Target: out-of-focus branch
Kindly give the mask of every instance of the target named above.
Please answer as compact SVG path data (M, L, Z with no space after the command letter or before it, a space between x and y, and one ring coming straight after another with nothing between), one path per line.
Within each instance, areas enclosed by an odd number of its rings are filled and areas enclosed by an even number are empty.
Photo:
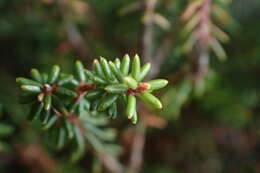
M172 31L166 32L162 39L160 46L156 49L154 57L152 64L151 72L149 73L149 77L150 79L155 77L160 71L160 67L164 61L169 50L174 41L174 37L173 36Z
M150 72L146 79L148 80L154 78L159 73L161 64L162 64L165 58L167 53L169 50L174 39L170 31L166 33L162 40L162 44L160 46L156 51L156 55L153 55L153 29L155 13L155 9L157 0L143 0L143 4L142 7L144 15L143 22L141 29L140 44L140 48L139 53L145 63L150 62L152 67ZM128 172L132 173L136 173L140 171L142 165L143 159L143 153L145 142L145 135L147 126L145 120L141 118L135 130L135 134L134 139L132 144L132 148L130 158L130 162L128 168ZM139 107L140 109L140 104Z
M61 16L63 19L64 25L64 29L66 33L68 40L70 43L77 57L83 60L87 60L88 54L88 50L86 40L84 40L76 24L71 19L70 13L71 9L70 8L70 4L71 2L67 0L58 0L58 3L57 3L59 7ZM88 65L91 62L87 62Z
M197 54L197 56L192 57L192 79L195 83L198 80L207 73L208 69L209 60L208 45L211 38L210 31L210 12L211 0L204 0L201 6L199 13L200 13L200 17L198 25L196 32L198 43L199 44L195 46Z
M197 48L197 53L193 53L195 54L191 56L191 78L194 83L195 83L201 79L208 71L209 67L209 52L205 49L201 48Z
M142 6L143 14L143 21L141 27L140 44L140 48L139 53L143 59L143 62L147 63L152 61L152 53L153 45L152 47L153 39L153 27L154 19L153 21L154 15L154 11L156 4L157 0L143 0Z
M65 22L65 30L67 34L68 39L72 46L77 56L82 59L88 56L86 44L82 37L82 36L79 31L75 24L69 20L63 22Z
M141 27L140 43L140 47L139 54L141 55L143 62L147 63L148 62L153 62L153 44L152 46L153 40L153 29L154 19L153 21L155 7L157 2L157 0L143 0L143 2L142 7L144 16L143 19L143 23ZM136 173L140 171L142 165L143 159L143 151L145 143L146 128L147 128L145 123L141 118L135 130L135 134L134 139L132 145L129 163L127 170L130 173ZM148 76L149 79L152 76Z
M220 60L224 60L226 58L226 54L220 43L221 42L227 42L229 39L228 35L219 27L214 23L215 19L219 25L226 25L221 21L231 21L231 18L228 14L223 7L228 4L220 1L204 0L199 1L193 0L188 5L186 9L181 16L181 20L185 21L185 25L183 31L184 35L188 36L186 41L183 47L183 51L192 53L191 60L191 80L195 83L201 80L205 75L208 71L209 67L209 51L212 50ZM219 16L220 12L226 15Z
M156 51L155 56L156 63L160 63L158 64L161 65L163 61L166 56L166 55L170 48L174 40L174 38L172 32L170 31L171 32L167 32L164 36L159 47Z

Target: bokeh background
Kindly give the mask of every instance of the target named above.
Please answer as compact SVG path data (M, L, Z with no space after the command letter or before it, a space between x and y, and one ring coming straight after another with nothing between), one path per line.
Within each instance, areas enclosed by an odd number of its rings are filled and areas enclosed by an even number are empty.
M41 129L27 121L28 108L18 103L19 90L14 79L19 76L29 76L30 69L34 67L47 71L53 64L59 64L66 72L72 72L74 60L80 59L87 67L91 66L93 59L102 56L108 59L121 58L126 52L133 57L137 52L141 57L143 62L151 61L153 68L150 74L150 78L158 77L168 79L169 83L168 87L155 94L163 100L164 108L160 111L150 110L143 105L139 106L140 122L135 126L130 124L122 118L113 121L111 125L118 130L118 139L114 142L121 145L123 151L119 158L122 164L130 167L131 172L154 173L260 173L260 79L260 0L97 0L0 0L0 152L0 172L21 172L32 173L45 172L80 173L91 172L96 173L109 171L91 153L87 153L77 164L69 163L66 151L58 152L50 148Z

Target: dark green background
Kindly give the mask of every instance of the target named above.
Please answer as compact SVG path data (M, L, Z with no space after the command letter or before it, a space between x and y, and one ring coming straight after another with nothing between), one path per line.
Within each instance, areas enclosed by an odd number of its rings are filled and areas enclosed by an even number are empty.
M260 79L260 0L235 0L229 5L228 12L234 18L234 23L223 27L230 37L230 41L223 46L228 56L226 61L222 62L217 59L214 54L210 52L210 71L206 76L204 82L205 87L201 94L196 93L186 75L182 75L179 79L157 94L163 100L164 110L153 113L167 121L167 127L160 129L148 128L144 153L144 162L141 172L154 173L255 173L260 172L260 143L259 139L260 127ZM42 140L43 132L35 125L30 124L26 119L28 112L27 107L19 105L17 99L19 91L14 79L19 76L29 76L30 69L34 67L47 71L53 64L59 64L66 72L71 72L74 60L79 59L89 66L92 59L102 56L112 60L116 57L121 58L123 54L128 53L133 56L138 51L142 14L141 10L133 11L125 15L120 15L119 11L136 1L130 0L97 0L75 1L71 8L65 9L54 0L0 0L0 123L8 126L0 127L0 131L8 130L1 135L0 172L47 172L52 166L63 172L86 172L91 170L95 162L91 154L87 154L78 164L70 164L65 154L54 151ZM161 67L159 76L163 78L169 78L179 73L182 69L189 68L189 54L181 54L179 50L181 26L179 25L178 20L186 5L187 0L160 0L156 8L156 12L160 13L170 21L173 29L172 33L177 39L172 45ZM82 43L76 47L71 44L66 31L68 23L72 23L81 35ZM162 36L166 31L154 25L154 40L152 44L155 49L160 46ZM120 128L119 137L124 135L128 128L134 128L130 123L117 123L118 128ZM128 146L123 146L124 150L129 150ZM36 153L36 158L29 154ZM120 143L120 137L117 142Z

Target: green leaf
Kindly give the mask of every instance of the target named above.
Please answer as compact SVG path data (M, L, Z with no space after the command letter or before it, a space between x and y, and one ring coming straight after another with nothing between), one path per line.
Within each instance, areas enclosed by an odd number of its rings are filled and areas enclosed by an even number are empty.
M59 116L55 115L53 115L49 120L46 125L43 126L43 129L46 130L47 130L52 127L59 118Z
M127 101L126 114L130 120L132 117L133 117L136 111L136 100L135 96L131 95L130 95L128 96L127 97Z
M221 29L219 29L221 28L213 24L211 26L212 35L218 40L219 40L224 43L228 42L230 39L228 35Z
M44 104L44 108L45 110L49 110L51 106L52 98L51 99L51 94L48 94L44 95L44 101L43 99Z
M113 79L113 77L109 66L107 60L101 57L100 60L101 66L104 72L106 78L109 79Z
M109 65L113 74L115 75L119 82L123 82L123 77L122 73L118 67L112 62L110 60Z
M79 128L75 126L73 126L74 132L76 139L77 145L78 143L78 147L76 151L76 152L73 153L72 157L72 161L74 161L74 162L78 160L84 153L85 149L85 143L84 138Z
M219 59L220 60L222 61L226 60L227 56L225 51L224 49L219 42L215 39L211 39L209 43L210 43L210 46L216 55Z
M115 94L110 94L106 96L101 102L98 108L99 111L103 111L105 110L115 102L119 95Z
M128 54L126 54L123 58L122 63L120 67L120 69L123 74L124 75L128 75L130 64L130 58Z
M42 73L41 75L42 79L42 83L47 83L48 79L48 75L46 73Z
M105 86L105 90L109 93L116 93L114 94L119 93L117 94L123 93L128 89L126 85L124 84L112 84L114 85L110 85L106 87Z
M138 55L136 54L134 58L132 63L131 76L136 80L138 80L138 77L140 73L140 59Z
M79 61L76 61L76 65L75 63L76 69L76 74L79 80L82 81L86 81L86 77L84 73L84 68L83 64Z
M76 87L80 84L79 83L76 79L72 79L68 84L70 85L68 86Z
M148 63L146 64L141 68L140 73L138 77L138 81L137 79L138 82L143 80L150 70L151 66L151 65L152 64Z
M168 81L164 79L157 79L149 81L146 83L150 84L151 88L150 86L149 91L157 90L164 87L168 84Z
M105 78L105 75L99 62L96 58L93 63L93 67L96 74L97 75L102 78Z
M68 121L65 121L66 128L68 133L68 137L71 139L74 137L73 128L72 124Z
M42 85L39 83L32 80L21 77L17 77L19 78L16 78L16 82L20 85L29 85L41 87Z
M34 68L32 69L31 70L31 77L38 82L41 83L43 82L42 77L38 70Z
M117 116L117 104L115 103L114 102L110 108L109 106L108 112L109 116L113 119L115 119Z
M57 144L57 148L60 149L64 146L65 142L65 137L66 133L65 129L61 127L59 130L58 139Z
M144 102L150 105L154 108L160 109L162 108L162 104L161 104L160 100L151 94L147 92L143 92L145 93L138 95Z
M117 57L114 61L114 63L119 70L120 68L121 62L120 61Z
M60 67L56 65L54 67L53 65L51 72L49 74L48 79L48 83L51 84L55 82L56 82L57 78L58 79L60 71Z
M88 100L84 99L82 100L83 104L84 111L81 112L88 111L89 111L90 107L90 102Z
M124 77L124 81L128 87L132 89L136 89L137 88L137 84L136 80L129 76L128 77Z
M89 133L90 134L86 135L86 137L91 145L93 146L96 151L101 152L105 152L104 146L105 148L104 144L102 144L100 140L95 136L93 134Z
M200 13L197 13L193 14L189 20L185 25L183 28L181 35L181 36L185 38L185 36L187 37L194 29L198 24L200 21Z
M102 95L102 90L92 90L88 92L87 91L86 97L87 99L91 99L96 98Z
M102 139L103 140L110 141L114 139L116 134L115 130L110 128L111 129L102 129L102 130L91 124L84 124L84 126L86 129L86 131L91 132L89 133L93 134L97 137Z
M22 85L21 88L24 92L29 93L36 94L41 92L41 88L37 86L27 85Z
M96 76L90 71L86 69L85 72L89 79L97 84L102 85L106 85L107 83L105 80L97 76Z
M107 85L107 82L101 78L96 76L93 78L93 80L96 84L103 85Z
M181 44L180 51L185 53L187 52L190 52L191 51L193 47L196 42L196 36L194 35L190 35L188 39L187 40L182 46Z
M80 99L79 106L79 115L80 115L85 112L88 111L89 111L90 105L90 104L87 100L83 99L81 101Z
M65 75L67 76L63 76L62 75L61 80L58 81L58 85L61 86L66 84L72 81L73 79L73 75Z
M96 111L99 105L100 105L101 99L99 98L100 99L96 99L93 103L92 101L91 107L93 111Z
M51 111L49 110L47 110L44 116L44 118L42 124L46 124L48 122L51 115Z
M79 109L77 109L79 105L80 102L78 100L77 102L75 102L71 104L70 103L69 110L70 113L74 113Z
M134 125L135 123L136 125L138 118L137 114L136 109L132 117L131 116L131 121Z
M107 125L108 121L108 118L103 116L97 117L95 115L91 115L91 116L88 114L84 114L86 115L80 116L80 120L84 122L84 123L88 123L93 124L98 126L102 126Z
M41 113L43 109L43 105L44 107L43 103L36 103L32 108L29 116L31 121L33 119L38 119L39 118Z
M58 87L55 91L55 92L60 94L69 96L74 97L75 97L78 95L73 91L64 87Z
M86 69L84 71L87 77L91 80L93 80L95 76L92 72Z
M127 102L127 95L125 94L121 94L120 96L120 100L125 106Z
M56 107L54 108L60 112L62 112L66 114L68 113L68 111L64 104L65 104L63 100L62 100L58 97L56 95L52 95L52 101L53 107Z

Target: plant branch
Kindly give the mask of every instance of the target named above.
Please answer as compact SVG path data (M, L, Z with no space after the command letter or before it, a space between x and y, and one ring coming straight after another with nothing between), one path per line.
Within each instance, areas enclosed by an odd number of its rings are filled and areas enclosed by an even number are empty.
M86 60L88 56L88 50L86 42L86 40L84 40L77 26L70 18L70 14L69 3L71 3L67 0L59 0L58 3L58 5L60 9L61 16L63 19L64 25L64 29L66 33L68 40L70 43L76 55L80 58ZM90 62L87 62L87 64L90 64Z
M139 49L140 54L143 59L144 63L151 62L152 60L152 53L153 45L152 47L153 39L153 24L154 12L157 0L143 0L142 8L144 13L141 27L140 46L140 51Z
M192 63L191 61L192 67L192 82L196 82L202 78L208 71L209 60L208 45L211 38L210 29L210 14L211 0L204 0L202 3L199 13L200 13L200 19L198 27L196 33L198 41L198 45L195 46L196 55L192 57Z
M160 71L160 68L165 59L168 52L171 47L172 43L174 42L174 38L172 32L173 31L166 32L163 38L159 47L158 49L157 47L156 54L155 52L154 58L152 62L152 69L150 73L149 74L149 78L151 79L157 76Z
M139 51L142 58L143 62L148 63L146 62L151 62L153 67L153 44L152 46L153 40L153 22L154 12L157 1L158 0L144 0L142 6L143 12L144 14L143 21L140 34L141 34L140 39L140 49ZM141 118L135 130L135 134L134 139L132 145L129 163L128 168L127 170L131 173L136 173L140 171L142 165L143 159L143 151L145 143L145 135L147 127L145 123ZM147 79L151 79L152 76L147 76L146 80Z

